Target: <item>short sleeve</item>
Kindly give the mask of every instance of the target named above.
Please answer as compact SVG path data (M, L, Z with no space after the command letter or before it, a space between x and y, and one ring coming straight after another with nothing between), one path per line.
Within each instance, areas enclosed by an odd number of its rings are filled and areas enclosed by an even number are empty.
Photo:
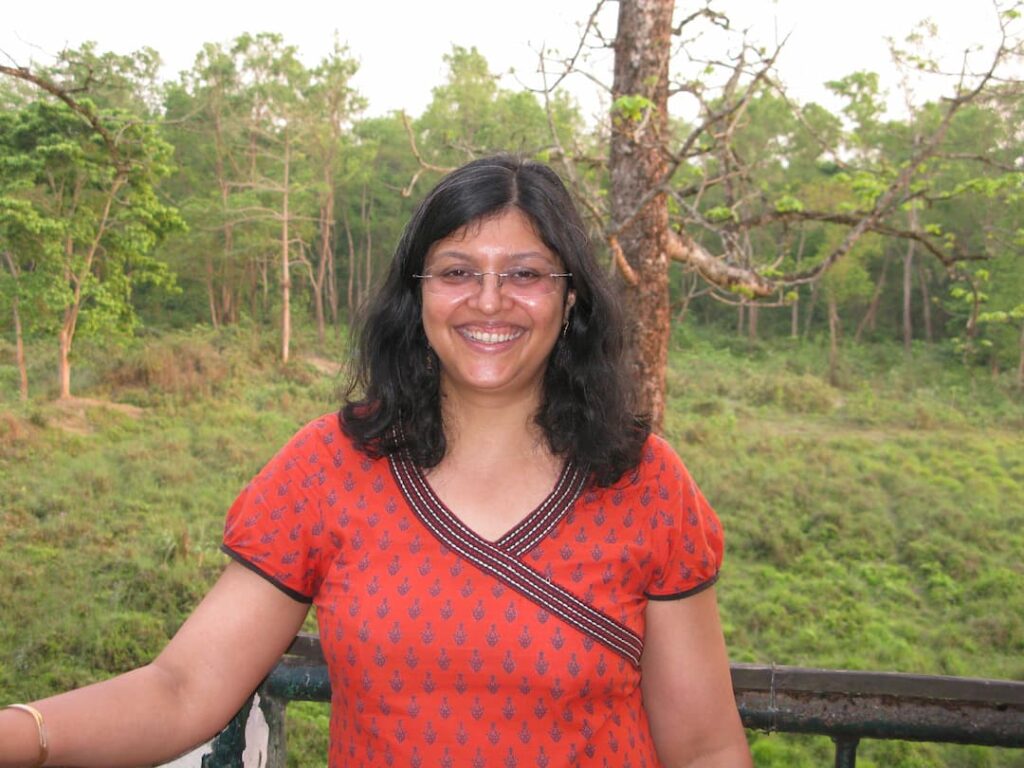
M724 553L724 534L717 515L673 449L663 439L652 436L645 447L644 461L654 475L653 485L657 495L657 515L651 525L656 526L654 564L645 594L651 600L672 600L691 596L711 586L716 582Z
M329 416L307 424L280 450L235 499L227 514L221 549L229 556L268 580L291 597L302 602L311 602L323 578L324 551L330 548L325 531L322 498L340 431Z

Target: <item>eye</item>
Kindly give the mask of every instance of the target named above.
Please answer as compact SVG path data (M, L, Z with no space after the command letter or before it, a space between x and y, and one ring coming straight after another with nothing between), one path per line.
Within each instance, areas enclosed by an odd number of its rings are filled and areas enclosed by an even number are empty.
M439 274L440 279L446 283L455 285L467 283L474 278L474 273L462 267L449 267L442 270Z
M542 274L536 270L531 268L522 267L511 269L507 274L508 281L514 285L522 286L533 284L542 278Z

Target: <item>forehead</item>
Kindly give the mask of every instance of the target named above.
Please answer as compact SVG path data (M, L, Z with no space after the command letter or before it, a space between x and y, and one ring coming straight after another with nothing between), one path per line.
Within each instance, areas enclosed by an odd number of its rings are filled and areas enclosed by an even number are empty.
M479 218L472 221L431 245L426 256L428 262L446 258L475 260L480 259L534 258L557 262L557 256L544 242L530 217L517 208L510 208L493 215Z

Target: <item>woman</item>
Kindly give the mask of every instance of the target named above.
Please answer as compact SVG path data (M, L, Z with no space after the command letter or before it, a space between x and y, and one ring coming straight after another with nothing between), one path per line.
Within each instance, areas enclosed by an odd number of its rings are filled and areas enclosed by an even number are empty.
M106 682L39 702L39 731L26 710L0 712L0 765L33 765L45 727L51 764L136 765L170 757L218 731L270 669L301 625L309 603L315 604L332 686L330 765L535 766L586 765L744 766L751 763L734 703L713 589L723 549L718 520L672 450L632 415L620 366L621 331L616 307L567 191L551 169L500 155L475 161L448 175L425 199L406 228L385 283L370 308L359 338L357 378L363 396L303 428L238 497L228 514L223 547L234 561L161 655L151 665Z

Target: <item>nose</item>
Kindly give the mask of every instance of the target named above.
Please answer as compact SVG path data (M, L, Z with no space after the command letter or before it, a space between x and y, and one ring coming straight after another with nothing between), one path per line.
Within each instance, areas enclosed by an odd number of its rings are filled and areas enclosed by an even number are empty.
M486 312L494 312L501 308L503 300L503 295L501 288L503 280L501 274L494 272L484 272L479 275L479 289L474 295L474 301L480 310Z

